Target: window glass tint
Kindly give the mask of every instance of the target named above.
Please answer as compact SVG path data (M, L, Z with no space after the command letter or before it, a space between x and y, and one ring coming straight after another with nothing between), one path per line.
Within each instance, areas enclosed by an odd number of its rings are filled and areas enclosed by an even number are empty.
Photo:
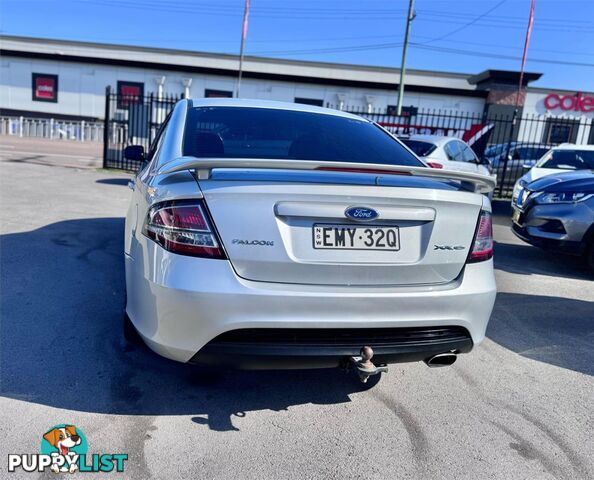
M459 142L455 141L451 141L445 145L444 149L449 160L456 161L461 160L461 153L462 153L459 147Z
M423 166L420 161L391 136L370 122L332 115L276 109L237 107L196 107L189 110L184 136L183 154L188 156L219 158L264 158L333 161Z
M299 97L295 97L294 102L297 103L323 107L323 103L324 103L322 99L316 99Z
M498 145L493 145L488 147L485 151L485 157L491 157L489 158L495 157L501 155L505 152L507 148L507 144L496 144ZM515 141L510 144L510 147L513 147L515 145Z
M472 150L465 144L461 143L462 153L462 157L463 161L470 162L476 162L476 158Z
M594 151L574 150L553 150L541 160L538 163L536 167L556 169L569 169L573 170L586 169L594 169Z
M162 123L158 129L155 137L151 143L147 152L146 157L147 161L151 161L153 158L160 144L169 123L172 114L172 110L167 116L163 123Z
M548 148L542 147L544 148L532 147L521 147L514 150L513 154L513 158L516 158L524 160L537 160L548 151Z
M430 155L436 149L436 145L431 143L422 141L407 139L402 139L402 142L406 145L418 156L423 157Z
M207 98L231 98L233 97L233 93L232 91L228 91L211 89L205 89L205 95L203 95Z

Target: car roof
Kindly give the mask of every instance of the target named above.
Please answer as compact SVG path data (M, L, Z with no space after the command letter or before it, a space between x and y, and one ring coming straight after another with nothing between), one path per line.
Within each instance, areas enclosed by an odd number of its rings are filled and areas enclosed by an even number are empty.
M594 145L579 145L568 143L564 143L551 148L553 149L551 150L581 150L594 151Z
M403 140L412 140L421 141L433 144L439 146L443 145L448 142L452 140L458 140L463 142L463 140L457 137L453 136L434 135L422 134L414 134L416 135L411 135L407 137L403 138Z
M337 116L362 121L370 122L370 120L360 116L334 109L296 103L265 100L258 99L228 98L197 98L195 99L189 99L190 107L231 107L276 109L301 112L313 113Z

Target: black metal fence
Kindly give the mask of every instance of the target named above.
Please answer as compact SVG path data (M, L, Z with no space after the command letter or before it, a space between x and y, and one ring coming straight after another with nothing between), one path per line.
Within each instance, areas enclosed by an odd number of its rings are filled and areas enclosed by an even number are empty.
M480 159L492 168L498 179L495 196L504 198L511 196L515 181L551 147L566 142L580 144L594 144L594 119L540 115L491 115L445 110L424 110L408 107L399 117L390 110L384 111L341 107L342 109L371 119L398 136L422 134L454 136L466 141L473 149ZM104 140L104 167L134 171L140 163L123 158L123 149L128 145L134 144L143 145L147 151L155 136L158 128L181 96L159 96L152 94L139 96L115 94L108 86L106 94ZM327 107L336 108L333 104Z
M155 136L158 129L181 96L165 95L158 96L153 94L145 95L124 95L113 92L109 86L106 91L103 164L104 168L120 169L130 171L136 171L141 163L124 158L123 153L124 148L129 145L143 145L146 152Z
M378 123L394 134L403 137L420 134L455 136L467 142L482 161L489 165L497 176L498 184L494 193L496 197L506 198L511 196L515 182L552 147L561 143L594 144L594 118L562 117L532 114L518 115L479 114L445 110L421 110L409 107L399 116L389 112L365 109L343 108L348 111L368 118Z

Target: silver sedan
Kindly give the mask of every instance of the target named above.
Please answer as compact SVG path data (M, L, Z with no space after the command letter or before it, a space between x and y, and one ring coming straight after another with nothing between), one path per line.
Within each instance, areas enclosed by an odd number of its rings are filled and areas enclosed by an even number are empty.
M127 296L124 331L129 339L139 338L160 355L182 362L226 364L250 368L278 368L352 366L363 378L385 370L384 363L425 360L431 366L448 365L483 340L496 295L492 256L493 250L490 201L484 194L494 187L493 179L482 175L431 169L383 129L365 119L339 111L303 105L231 99L180 100L148 152L134 146L126 148L128 158L145 161L132 185L134 190L126 220L125 261Z

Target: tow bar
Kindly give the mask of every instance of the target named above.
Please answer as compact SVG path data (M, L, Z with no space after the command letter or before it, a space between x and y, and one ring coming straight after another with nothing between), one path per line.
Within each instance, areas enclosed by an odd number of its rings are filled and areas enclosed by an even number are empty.
M361 347L360 356L354 356L350 357L350 362L355 365L357 372L362 383L366 383L369 377L375 375L388 372L388 368L386 365L376 366L371 360L373 357L374 353L372 348L368 346Z

